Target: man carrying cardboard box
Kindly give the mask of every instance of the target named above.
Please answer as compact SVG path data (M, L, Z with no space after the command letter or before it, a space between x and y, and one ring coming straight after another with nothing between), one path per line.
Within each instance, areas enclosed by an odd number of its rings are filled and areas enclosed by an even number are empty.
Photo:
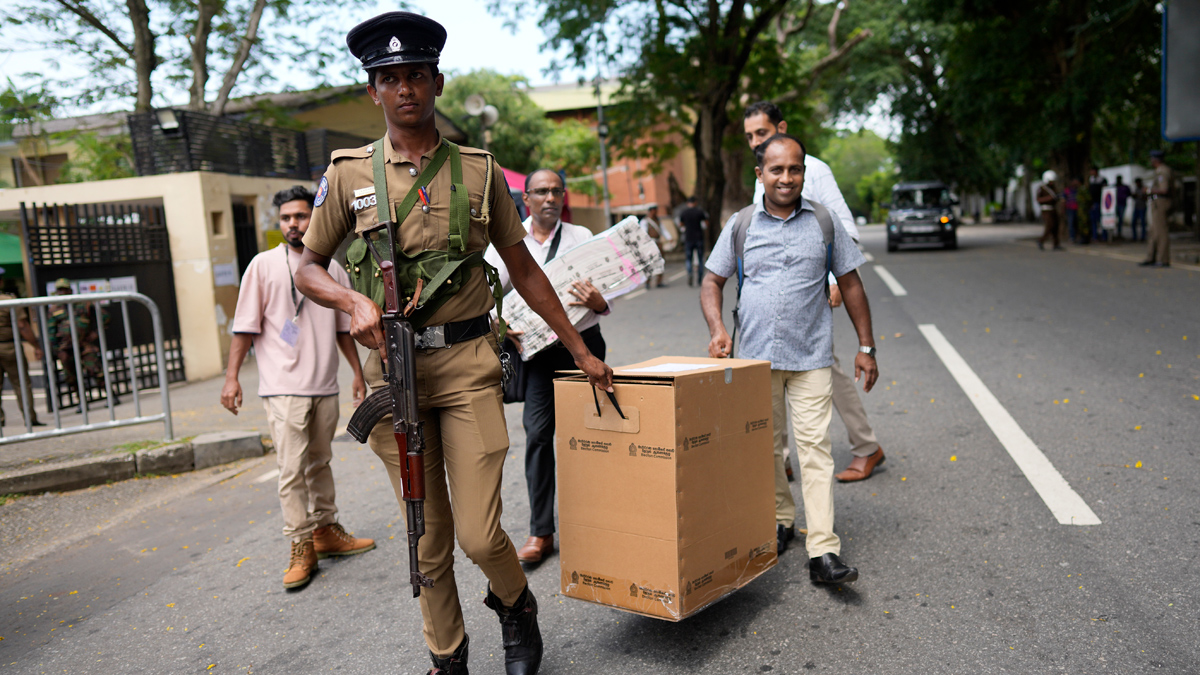
M757 175L765 187L764 200L755 204L743 245L744 260L739 260L734 236L736 213L723 230L706 265L708 272L701 287L701 305L710 330L709 355L715 358L731 356L732 341L723 323L721 310L723 285L742 265L744 280L738 309L743 341L738 356L772 362L772 394L777 428L784 418L784 396L791 407L793 434L796 440L808 532L806 541L812 582L844 583L856 580L859 572L840 561L840 541L833 531L834 513L832 491L834 465L829 430L832 413L832 314L826 293L826 274L832 270L861 343L855 362L855 377L865 376L864 391L870 391L878 377L869 306L856 268L866 261L840 223L832 222L832 242L826 245L820 218L829 219L826 208L802 198L805 150L801 140L786 134L775 134L756 148ZM776 516L780 553L794 534L795 507L784 471L784 457L776 446Z

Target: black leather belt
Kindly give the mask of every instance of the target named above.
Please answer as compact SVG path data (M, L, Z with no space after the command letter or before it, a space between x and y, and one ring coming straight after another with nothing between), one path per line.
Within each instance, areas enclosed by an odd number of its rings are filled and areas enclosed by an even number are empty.
M491 324L490 315L485 314L472 319L448 323L436 326L430 326L416 331L416 349L424 349L448 348L454 344L478 338L491 332Z

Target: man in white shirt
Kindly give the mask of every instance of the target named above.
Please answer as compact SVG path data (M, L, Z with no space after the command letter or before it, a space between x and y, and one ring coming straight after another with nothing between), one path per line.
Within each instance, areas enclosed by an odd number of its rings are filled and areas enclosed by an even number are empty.
M647 215L640 220L639 225L655 243L661 250L671 238L667 234L661 225L658 219L658 208L657 204L652 204L647 207ZM667 285L662 282L662 273L653 276L653 277L647 281L647 290L657 287L666 287Z
M866 413L852 378L843 371L835 353L832 369L833 405L847 428L854 458L849 466L835 476L841 482L859 481L870 477L875 467L885 461L884 453L867 418ZM838 218L855 243L859 242L859 234L852 215L838 187L830 167L818 158L805 154L805 176L802 192L802 198L820 203ZM787 125L778 107L769 101L760 101L746 108L743 121L746 139L752 149L777 133L786 133ZM834 308L842 304L841 295L835 279L830 276L830 303ZM761 203L765 194L762 181L757 181L754 202ZM776 424L776 443L787 442L781 424ZM792 470L788 466L789 479Z
M576 369L574 359L566 348L557 342L522 364L526 374L523 420L527 443L525 465L531 512L530 537L516 554L521 563L538 564L554 550L554 518L555 472L554 438L555 432L553 380L557 371ZM534 260L541 266L593 236L589 229L561 221L565 185L560 175L548 169L539 169L527 175L523 201L530 216L523 222L529 233L523 240ZM609 314L609 305L600 292L590 281L575 281L569 291L575 299L570 305L587 307L589 311L575 325L589 350L599 359L605 359L606 345L599 328L600 317ZM489 247L484 259L498 270L505 292L511 289L508 271L495 247ZM520 348L520 332L509 329L508 334Z

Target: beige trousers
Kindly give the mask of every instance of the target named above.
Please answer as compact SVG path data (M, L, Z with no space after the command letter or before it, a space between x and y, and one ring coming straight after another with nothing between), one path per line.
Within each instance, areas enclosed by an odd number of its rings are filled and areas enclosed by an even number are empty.
M279 470L278 489L284 520L283 534L296 542L311 534L313 530L336 522L335 488L330 462L332 458L331 443L339 416L338 396L311 397L278 395L262 398L276 454Z
M1151 201L1150 206L1148 242L1147 260L1157 262L1161 264L1167 264L1171 263L1169 231L1167 218L1171 204L1170 199L1158 198Z
M839 360L835 353L832 369L832 389L833 405L846 427L853 454L857 457L865 457L874 453L880 446L875 434L867 418L866 412L852 376L842 370Z
M488 578L491 589L505 605L512 606L528 584L512 543L501 525L501 491L503 464L510 444L503 409L498 350L494 336L485 336L447 348L419 352L416 360L418 400L425 441L426 533L419 542L420 571L433 580L435 587L421 589L420 604L424 622L423 633L430 651L439 656L450 656L462 641L465 631L454 569L454 544L456 536L460 547ZM398 448L389 414L373 429L368 443L385 464L401 509L404 505ZM378 384L379 360L372 355L364 372L369 383ZM480 597L474 591L468 595L478 603Z
M818 557L826 553L840 554L840 539L833 533L834 510L832 486L834 469L829 428L832 416L832 396L831 367L810 371L794 371L772 370L772 393L775 443L776 521L785 526L795 525L795 505L786 476L784 461L787 450L785 426L787 419L786 407L791 409L792 434L796 442L807 530L806 546L809 557Z

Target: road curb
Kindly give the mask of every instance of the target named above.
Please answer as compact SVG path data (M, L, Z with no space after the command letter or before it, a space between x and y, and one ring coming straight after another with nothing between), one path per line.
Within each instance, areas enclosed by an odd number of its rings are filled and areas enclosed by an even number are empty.
M200 470L244 459L262 457L265 453L263 441L258 432L224 431L197 436L190 442L176 443L135 452L115 452L86 458L44 463L16 470L0 475L0 494L27 494L51 491L68 491L149 474L174 474Z

